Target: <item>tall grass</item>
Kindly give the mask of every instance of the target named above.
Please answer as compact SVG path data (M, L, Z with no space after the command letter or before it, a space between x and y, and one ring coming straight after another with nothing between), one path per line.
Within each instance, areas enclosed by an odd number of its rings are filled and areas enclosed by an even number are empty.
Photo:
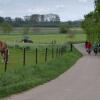
M77 51L74 49L73 52L67 52L64 56L60 57L57 58L59 59L56 59L47 63L48 64L40 64L28 66L22 67L18 69L14 70L13 69L11 70L7 70L7 72L6 73L2 73L0 76L0 98L3 97L10 95L14 93L16 93L32 88L36 86L47 82L57 77L64 72L70 68L81 56L81 54ZM11 66L14 67L14 66L15 65Z

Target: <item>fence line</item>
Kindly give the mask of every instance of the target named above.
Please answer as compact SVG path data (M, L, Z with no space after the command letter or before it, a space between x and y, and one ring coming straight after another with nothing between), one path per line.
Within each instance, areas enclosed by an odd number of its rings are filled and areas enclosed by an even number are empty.
M53 46L50 50L50 54L52 59L53 59L57 57L63 56L64 52L65 54L64 49L66 48L62 47L56 47L55 49ZM26 64L26 60L27 56L26 58L27 48L23 48L22 52L23 50L23 60L22 58L23 63L22 61L23 66L24 66L28 65ZM44 58L44 62L47 63L48 62L49 54L49 48L45 48ZM37 51L39 51L37 47L35 50L35 64L38 64L39 53L38 55L39 52ZM6 73L7 69L8 61L8 54L6 59L7 59L5 62L5 69L4 69Z

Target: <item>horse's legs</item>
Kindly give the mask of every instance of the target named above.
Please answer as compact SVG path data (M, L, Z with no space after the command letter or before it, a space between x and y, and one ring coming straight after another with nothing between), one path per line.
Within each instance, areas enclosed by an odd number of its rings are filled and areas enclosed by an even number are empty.
M2 59L2 63L4 63L4 54L5 53L1 52Z
M4 62L7 63L8 63L8 49L6 49L4 55Z
M8 49L5 49L4 52L1 52L1 57L2 55L3 61L4 63L8 63Z

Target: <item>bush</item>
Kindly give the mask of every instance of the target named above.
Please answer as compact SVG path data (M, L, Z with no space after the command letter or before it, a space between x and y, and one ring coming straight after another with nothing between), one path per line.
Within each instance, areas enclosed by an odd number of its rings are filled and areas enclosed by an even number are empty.
M60 29L60 33L65 33L63 34L68 33L69 28L66 26L61 26Z

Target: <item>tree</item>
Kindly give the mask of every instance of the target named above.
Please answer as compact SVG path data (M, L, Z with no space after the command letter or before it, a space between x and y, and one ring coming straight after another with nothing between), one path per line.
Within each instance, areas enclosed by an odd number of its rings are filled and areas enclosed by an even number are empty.
M0 17L0 25L4 22L4 18L2 17Z
M3 22L1 26L3 32L6 33L10 33L11 32L13 28L12 27L9 23L5 22Z
M11 17L5 17L5 19L4 20L9 23L11 24L13 20L12 19Z
M100 0L95 0L95 10L94 11L89 13L90 14L85 15L85 18L83 22L82 21L82 26L86 32L87 34L87 39L93 43L96 42L100 42L100 38L99 40L100 36Z
M17 16L14 20L14 26L20 27L21 25L22 27L24 22L22 18L18 17Z

